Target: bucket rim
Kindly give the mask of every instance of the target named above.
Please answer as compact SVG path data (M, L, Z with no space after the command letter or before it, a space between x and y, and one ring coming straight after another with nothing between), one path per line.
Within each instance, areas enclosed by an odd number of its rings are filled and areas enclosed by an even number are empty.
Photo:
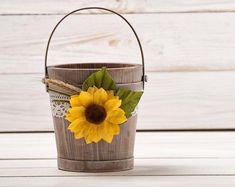
M51 69L55 69L72 70L79 70L88 71L95 70L99 70L103 67L106 67L108 71L109 70L132 69L138 68L142 67L142 64L130 63L126 63L112 62L108 63L102 62L88 62L86 63L69 63L65 64L51 65L46 68ZM83 66L90 65L100 65L100 67L93 67L95 68L87 67L68 67L70 66L74 66L78 65L85 65ZM113 66L118 65L122 67L108 67L108 65L109 65ZM105 64L107 65L104 65Z

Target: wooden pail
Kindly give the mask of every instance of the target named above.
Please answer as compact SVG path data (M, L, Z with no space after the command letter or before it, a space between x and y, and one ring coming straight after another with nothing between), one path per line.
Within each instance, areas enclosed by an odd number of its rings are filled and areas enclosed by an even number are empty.
M79 9L72 12L63 17L54 28L50 36L47 46L45 62L45 74L46 78L59 80L81 88L82 84L89 75L105 66L108 72L119 87L124 87L133 90L143 90L144 82L146 79L144 69L144 60L142 48L138 37L135 31L128 21L116 12L107 9L96 7L89 7L87 8ZM88 63L68 64L51 66L47 66L47 56L51 37L58 26L65 18L71 14L81 10L86 10L89 9L99 9L111 12L124 19L129 26L130 26L136 37L139 45L142 59L142 65L138 64L108 63ZM69 122L64 118L53 115L53 119L56 139L58 158L58 168L62 170L71 171L99 172L112 171L119 171L133 169L134 161L133 155L137 120L137 114L135 111L129 119L124 124L120 125L120 134L115 136L110 144L103 141L103 140L96 143L86 144L84 139L75 139L73 134L68 129ZM53 97L50 92L49 91L50 97Z

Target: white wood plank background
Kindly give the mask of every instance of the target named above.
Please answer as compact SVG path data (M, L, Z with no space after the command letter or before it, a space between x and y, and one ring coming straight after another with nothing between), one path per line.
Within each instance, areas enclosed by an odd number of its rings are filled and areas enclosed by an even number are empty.
M122 13L160 13L183 12L230 12L235 10L235 4L233 0L134 0L136 1L130 0L90 0L82 1L70 0L69 2L65 1L49 0L35 1L35 2L28 0L11 0L11 3L7 0L1 0L0 11L1 14L51 14L66 13L71 10L82 7L93 6L97 6L106 7L118 11Z
M235 183L235 178L232 176L206 176L208 177L202 176L193 176L189 177L181 176L182 177L176 176L141 176L143 177L137 176L128 177L124 176L108 177L103 177L97 176L99 177L93 177L89 181L87 177L30 177L11 177L1 178L0 185L2 187L10 186L13 187L62 187L66 186L75 187L79 186L100 187L108 186L117 187L121 187L125 186L132 187L140 187L144 186L153 187L159 186L164 187L196 187L200 186L207 187L219 187L223 186L230 187L234 187Z
M0 186L66 186L70 183L70 186L80 185L85 186L107 186L105 185L120 186L126 185L135 186L203 186L207 187L212 186L234 186L235 182L235 152L233 148L235 144L234 132L224 132L219 132L145 132L137 133L135 152L135 166L134 170L120 172L102 173L90 173L68 172L57 170L56 161L56 155L54 133L5 133L0 134L0 145L1 149L0 156Z
M223 71L235 69L235 37L234 33L235 27L235 13L215 13L211 14L207 13L187 14L141 14L125 15L130 21L139 33L145 54L147 71ZM52 41L52 47L49 52L49 64L68 63L98 61L113 62L118 62L122 61L127 62L140 63L140 56L136 40L128 27L120 20L112 15L79 15L70 18L62 24L56 33ZM52 29L61 16L51 15L11 16L0 16L0 21L2 28L0 31L0 63L1 61L0 73L42 73L44 70L44 57L47 40Z
M185 129L208 129L212 128L217 129L229 129L234 128L235 114L234 116L235 106L235 72L188 72L162 73L149 73L149 81L146 87L146 91L140 103L139 111L138 129L176 129L180 128ZM0 110L1 116L1 122L0 131L29 131L43 130L41 131L53 130L53 126L49 104L49 98L41 81L42 74L27 74L23 75L19 74L9 75L0 75L0 82L2 89L0 96L2 99ZM154 111L150 110L154 107Z
M124 186L163 186L167 187L188 186L203 186L208 187L222 186L235 187L235 140L233 131L194 132L190 131L178 132L138 132L136 137L135 156L135 170L116 173L91 174L67 172L57 170L55 138L53 133L12 133L14 131L52 131L52 126L48 98L43 85L39 82L42 76L45 47L48 36L55 23L66 13L76 8L87 6L101 6L113 9L124 14L137 30L144 48L149 79L144 97L139 108L139 117L138 128L143 130L215 129L235 129L235 123L235 71L234 54L235 42L235 4L233 0L140 0L107 0L67 1L43 0L39 1L19 0L1 0L0 7L0 99L0 117L1 121L0 132L11 132L11 133L0 133L0 187L51 186L55 187L74 186L111 186L115 187ZM57 63L89 61L110 61L139 62L139 56L136 42L127 27L111 15L100 12L90 11L83 15L76 15L63 24L55 36L50 53L49 63Z
M0 34L0 84L1 88L0 117L4 125L0 125L0 131L45 131L52 130L48 99L43 87L39 82L43 71L43 65L46 42L53 27L62 15L70 10L84 6L101 6L113 9L125 14L139 34L144 48L149 82L139 112L139 129L231 129L235 129L235 116L234 83L235 55L234 51L235 45L235 3L231 0L202 1L190 0L165 0L133 1L129 0L111 1L76 1L72 0L68 4L65 0L57 1L53 0L32 2L28 0L14 0L10 1L2 0L0 4L0 21L1 25ZM116 19L111 15L104 14L88 15L90 14L74 16L67 20L55 35L50 53L49 63L57 63L91 61L111 61L139 62L139 55L135 40L130 31L120 20ZM157 109L154 111L148 109L153 107Z
M76 177L88 176L93 178L95 176L159 176L200 176L204 175L209 176L217 175L220 176L224 176L228 175L235 176L235 159L183 159L135 159L135 166L134 170L120 172L98 173L89 173L89 174L81 172L69 172L61 171L57 169L57 163L56 159L51 160L45 159L47 160L0 160L0 179L3 177L63 177L67 177L78 176Z

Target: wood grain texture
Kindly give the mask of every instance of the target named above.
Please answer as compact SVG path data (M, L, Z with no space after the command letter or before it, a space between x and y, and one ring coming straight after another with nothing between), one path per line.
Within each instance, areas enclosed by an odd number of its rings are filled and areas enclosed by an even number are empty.
M110 185L118 187L126 185L131 186L182 186L203 186L207 187L222 186L229 186L233 187L235 183L235 170L234 159L235 153L233 148L235 143L234 138L234 132L155 132L151 133L137 133L136 152L136 167L130 171L105 173L80 173L60 171L56 169L54 133L22 133L0 134L0 147L2 148L0 154L0 187L13 186L49 186L85 186L101 186Z
M108 143L102 140L95 144L87 144L83 138L78 140L74 138L75 134L68 130L69 122L64 118L59 118L53 115L54 131L55 129L58 158L58 168L63 170L70 171L99 172L116 171L120 171L132 169L134 162L133 157L137 118L137 113L128 118L126 122L120 126L120 133L118 136L114 136L112 142ZM125 84L130 84L126 88L132 90L136 82L141 82L143 74L142 71L142 66L138 64L113 64L105 63L107 64L100 63L102 64L82 64L55 66L48 67L48 78L62 81L75 86L81 85L87 78L90 74L95 72L106 65L108 71L116 83ZM141 86L140 90L142 90Z
M129 89L133 89L135 83L138 83L142 81L143 74L143 70L142 65L138 64L126 64L118 63L120 64L114 63L108 63L102 62L104 63L85 63L60 65L56 66L51 66L47 68L48 70L48 74L49 78L62 81L81 88L81 86L87 78L88 77L93 73L94 73L99 70L103 67L106 67L109 73L115 82L115 83L120 84L129 84ZM143 88L139 88L140 90Z
M139 106L137 128L140 129L234 129L235 119L234 113L235 111L235 84L235 72L185 72L183 73L148 73L149 80L146 85L146 89ZM1 87L0 96L2 100L0 104L0 116L3 125L0 126L0 131L43 131L52 130L53 128L49 103L49 97L45 90L45 86L40 82L42 74L29 74L25 75L0 75L0 83Z
M147 0L149 1L141 0L134 0L136 1L128 0L95 0L97 1L91 0L82 1L70 0L69 3L65 1L48 0L44 0L33 2L29 0L12 0L10 1L6 0L2 0L0 8L0 14L61 14L66 13L74 9L83 7L92 6L99 6L108 8L113 9L119 12L124 13L156 13L185 12L214 12L235 11L235 6L234 1L230 0L208 0L204 1L192 0L156 0Z
M103 141L96 143L86 144L84 139L80 139L78 140L74 138L74 134L67 129L69 124L66 120L54 117L54 124L56 137L58 160L58 166L61 170L72 171L96 172L119 171L128 170L133 168L134 161L133 160L135 137L136 126L136 122L137 116L135 115L130 118L124 124L120 126L120 133L118 136L114 136L112 143L108 143Z
M136 134L135 154L135 158L140 159L187 159L203 159L201 158L210 159L235 159L235 151L233 148L235 144L234 132L226 132L220 131L222 132L150 132L140 132ZM53 133L16 133L18 134L10 133L5 133L0 135L0 145L1 149L0 156L0 160L25 159L23 160L32 159L56 159L56 151L55 138Z
M132 23L140 37L145 52L147 71L202 71L235 70L235 55L234 51L235 47L235 38L234 34L235 26L235 13L225 13L203 14L200 13L196 14L150 14L126 15L127 19ZM63 23L56 33L52 41L52 45L49 52L49 64L85 62L127 62L140 63L140 56L138 47L135 39L131 32L121 20L115 18L111 15L81 15L77 16L73 16ZM44 71L43 66L46 42L53 27L61 16L0 16L1 27L0 34L0 62L1 64L0 73L41 73Z
M217 187L223 186L230 187L234 187L235 183L235 176L206 176L208 177L202 176L187 176L189 177L181 176L138 176L128 177L124 176L106 177L102 177L98 176L96 177L92 177L92 179L87 177L44 177L2 177L0 183L1 187L11 186L16 187L33 187L31 186L38 187L62 187L66 186L75 187L79 186L90 187L102 187L106 185L109 185L113 187L121 187L125 186L134 187L139 187L143 186L154 187L158 186L167 187L196 187L200 186L207 187Z
M199 176L203 175L210 176L223 176L228 175L235 176L235 159L210 159L206 158L196 159L181 159L183 158L175 159L170 158L166 159L162 158L161 159L149 158L151 159L146 158L144 159L135 159L135 166L133 170L118 172L93 173L75 172L65 172L57 169L57 163L55 159L45 160L0 160L0 177L22 177L26 176L31 177L70 177L75 176L79 177L86 176L92 177L97 176L161 176Z
M54 127L55 131L58 157L58 168L63 170L70 171L100 172L120 171L132 169L135 161L133 160L135 136L137 119L137 113L131 117L123 124L120 127L120 136L114 136L111 143L100 141L96 144L88 144L82 139L76 140L73 133L71 133L68 129L69 124L67 120L53 116ZM90 74L95 72L104 66L105 64L80 64L72 65L52 66L48 68L48 78L58 80L77 86L82 84ZM106 64L106 65L108 71L116 83L124 84L128 83L127 89L133 89L136 82L140 82L142 78L142 67L138 64L135 65L131 64L127 65L123 64Z

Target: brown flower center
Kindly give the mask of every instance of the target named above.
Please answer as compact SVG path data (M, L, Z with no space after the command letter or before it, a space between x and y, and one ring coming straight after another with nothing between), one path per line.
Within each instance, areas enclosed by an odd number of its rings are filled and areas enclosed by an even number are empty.
M95 124L98 124L104 121L106 117L107 113L106 115L106 110L101 106L95 104L91 104L93 105L88 106L85 111L85 115L87 120L88 121Z

